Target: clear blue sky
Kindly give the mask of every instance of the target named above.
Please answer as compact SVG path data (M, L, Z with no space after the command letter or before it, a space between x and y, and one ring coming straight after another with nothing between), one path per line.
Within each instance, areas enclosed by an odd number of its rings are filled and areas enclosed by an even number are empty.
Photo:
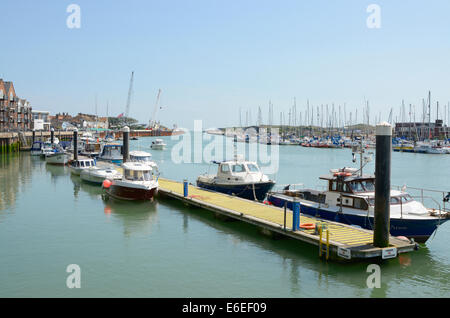
M450 100L450 1L356 1L309 0L305 1L169 0L160 1L40 0L3 0L1 6L2 49L0 53L0 77L14 82L18 95L29 100L35 109L74 114L78 112L95 113L95 98L97 94L99 115L106 115L106 100L110 100L109 115L124 113L131 70L135 70L134 93L130 115L145 123L150 119L158 89L162 89L161 106L157 116L164 124L192 127L194 119L203 119L206 127L237 125L239 108L252 109L252 120L256 121L258 105L263 108L263 120L267 121L269 99L274 105L274 121L278 123L280 111L287 111L296 96L298 109L305 110L307 98L312 105L346 103L348 113L358 107L361 115L364 99L369 99L372 119L381 111L385 121L392 106L398 117L402 99L416 105L417 117L421 116L421 101L431 89L433 104L438 100L442 106ZM381 6L381 29L370 29L366 27L367 7L371 2ZM67 5L75 3L81 7L81 29L70 29L66 27Z

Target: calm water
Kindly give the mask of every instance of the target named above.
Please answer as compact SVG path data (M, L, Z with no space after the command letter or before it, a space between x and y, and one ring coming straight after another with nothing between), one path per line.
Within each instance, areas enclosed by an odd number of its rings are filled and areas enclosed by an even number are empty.
M450 297L450 221L440 227L434 239L427 242L419 251L380 263L382 276L380 289L369 289L366 285L368 263L346 264L327 263L319 260L316 247L285 239L274 240L259 234L256 228L240 222L226 222L215 219L208 211L195 208L187 208L175 201L158 199L155 203L133 203L101 200L102 188L80 182L79 178L70 175L68 168L46 165L43 160L24 154L0 157L0 297ZM279 172L271 176L280 184L299 183L314 187L320 184L318 176L327 173L329 169L352 165L350 149L332 150L285 146L280 148ZM450 155L436 155L393 153L392 183L450 191ZM150 151L151 138L142 138L138 141L131 141L131 148L149 151L160 166L162 176L182 181L186 177L193 183L197 175L208 170L209 164L175 164L171 158L171 148L177 142L167 137L168 150ZM66 288L66 266L77 263L81 268L81 289ZM373 162L365 169L373 173Z

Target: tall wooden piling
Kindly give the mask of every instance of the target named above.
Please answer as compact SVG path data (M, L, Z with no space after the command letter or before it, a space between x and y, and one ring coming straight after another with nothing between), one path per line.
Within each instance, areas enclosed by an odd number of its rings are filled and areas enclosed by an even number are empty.
M52 145L54 142L54 128L51 128L51 135L50 140Z
M78 135L78 131L76 127L73 132L73 152L73 160L78 160L78 143L77 139Z
M373 242L375 247L389 247L390 211L390 188L391 164L392 134L392 126L388 123L384 122L376 125L376 150L375 173L375 201Z
M122 131L123 133L123 163L124 163L128 160L129 156L129 137L130 131L129 127L125 126Z

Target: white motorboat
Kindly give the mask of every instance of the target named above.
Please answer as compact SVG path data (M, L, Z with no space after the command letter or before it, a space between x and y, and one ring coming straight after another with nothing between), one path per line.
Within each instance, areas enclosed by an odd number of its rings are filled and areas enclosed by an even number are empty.
M246 161L239 157L235 156L235 160L220 162L212 162L219 165L218 170L216 175L202 174L197 179L197 186L203 188L252 200L263 200L268 192L275 185L275 181L270 180L268 176L262 173L256 162Z
M94 159L90 158L79 158L76 160L72 160L69 167L72 174L74 174L80 176L80 175L82 171L90 168L96 166L96 163Z
M47 164L62 165L64 165L68 163L69 159L69 155L58 145L53 145L53 150L52 152L48 151L45 153L45 160Z
M92 183L101 184L102 184L105 179L114 180L122 179L122 175L113 167L108 167L95 166L82 170L80 174L80 178L84 181Z
M151 145L150 147L155 150L162 150L164 149L166 145L163 141L163 140L158 138L158 139L153 140Z
M150 165L139 162L127 162L123 164L122 163L123 173L122 179L118 180L114 180L106 179L103 183L103 187L108 195L116 199L131 200L152 200L158 188L158 177Z

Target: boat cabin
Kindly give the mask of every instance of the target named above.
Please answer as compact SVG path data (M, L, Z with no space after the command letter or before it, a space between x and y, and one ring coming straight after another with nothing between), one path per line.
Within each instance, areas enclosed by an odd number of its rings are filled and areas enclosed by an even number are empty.
M96 164L94 160L89 158L85 159L79 159L72 162L72 167L79 168L86 168L96 166Z
M127 162L122 165L123 169L123 177L125 180L132 181L152 181L153 179L153 168L149 165L137 162Z
M141 162L142 162L146 163L151 162L151 157L152 155L150 153L142 151L131 151L129 154L130 161Z
M122 145L120 144L107 144L103 146L101 157L108 158L114 158L119 157L123 155Z
M84 149L83 152L88 153L100 153L101 149L101 144L99 143L87 143L84 145Z
M246 176L254 174L262 174L257 164L253 162L242 161L228 161L219 163L217 177L221 179L238 181L239 180L243 180Z

